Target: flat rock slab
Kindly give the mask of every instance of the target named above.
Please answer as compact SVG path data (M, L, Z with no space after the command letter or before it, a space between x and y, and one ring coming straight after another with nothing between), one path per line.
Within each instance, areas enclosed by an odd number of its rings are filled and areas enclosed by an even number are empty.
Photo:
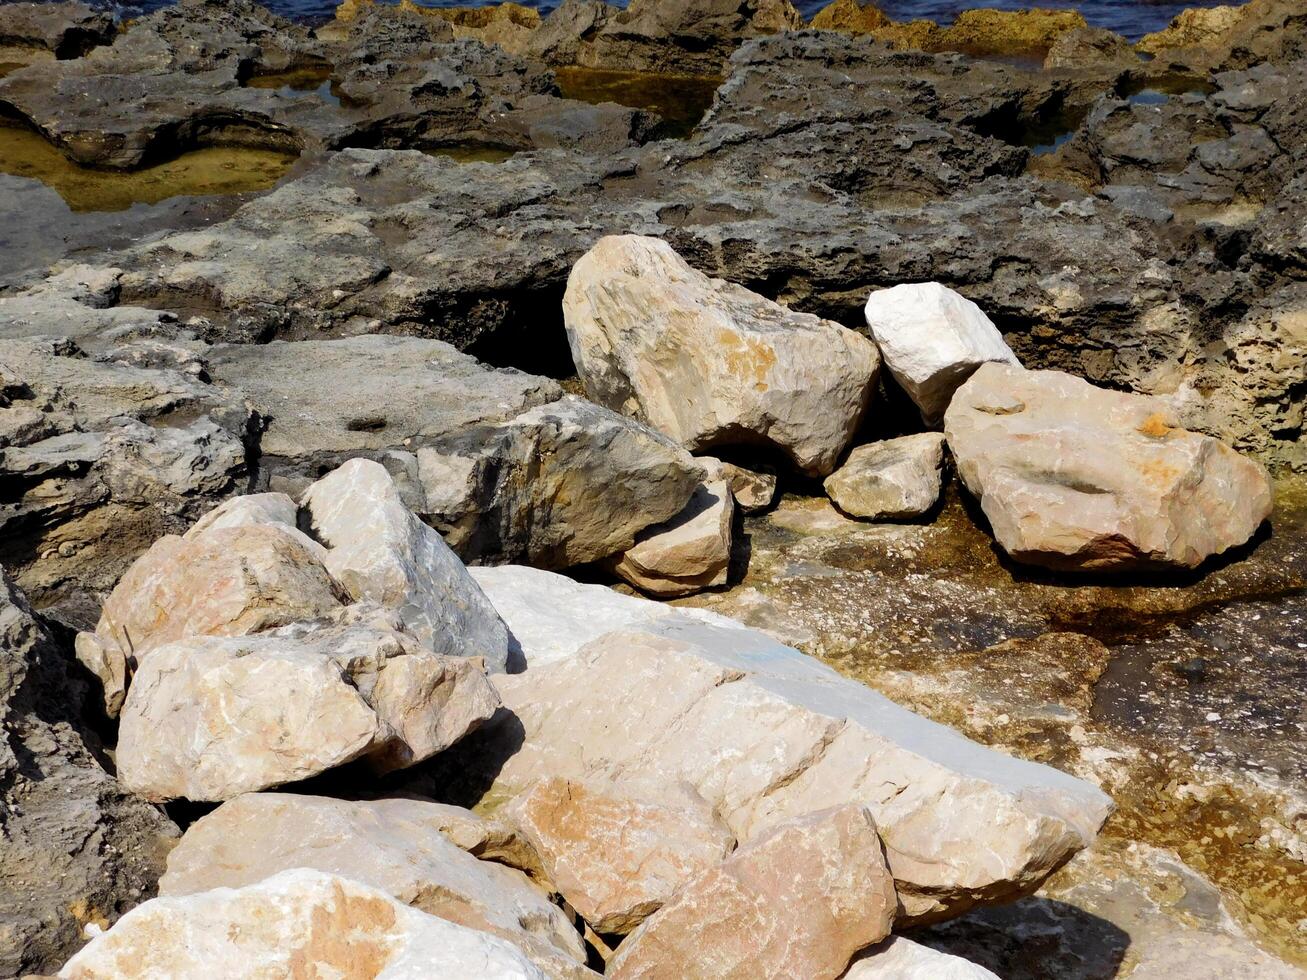
M866 803L876 818L908 922L946 918L981 902L1000 901L1033 891L1045 877L1092 840L1112 806L1096 787L1061 772L986 749L943 726L925 720L790 647L723 617L665 607L529 568L477 569L477 577L526 655L527 672L502 678L499 689L516 722L491 728L449 757L451 777L480 773L482 791L501 799L521 792L542 775L692 784L742 842L787 819L844 802Z
M694 450L743 445L772 447L810 476L830 473L865 413L877 375L880 359L867 339L833 322L789 310L740 286L709 277L689 266L664 240L631 235L602 238L572 269L562 306L573 358L590 398L613 409L638 418Z
M1155 567L1195 568L1209 557L1245 543L1271 513L1273 491L1265 468L1211 437L1182 429L1168 403L1158 398L1106 390L1062 372L1034 371L998 364L982 366L958 392L945 418L945 433L963 483L978 498L1000 546L1018 561L1077 571L1115 571Z
M236 797L192 825L168 857L168 869L158 885L161 897L188 895L216 888L242 888L292 868L309 868L366 884L422 911L509 940L550 976L582 976L585 954L580 935L560 909L520 871L474 857L446 836L449 807L408 798L355 802L299 794L259 793Z
M154 975L186 980L207 980L215 976L247 976L254 969L271 976L364 976L378 980L403 980L432 975L477 977L498 980L542 980L545 976L524 954L504 939L414 909L376 888L319 871L304 868L285 871L256 884L237 889L219 888L194 895L153 899L135 908L71 959L57 975L64 980L110 980L126 976Z
M856 447L839 469L824 481L824 489L841 511L855 517L875 519L912 518L923 515L937 504L941 488L944 457L944 436L939 433L920 433Z
M831 980L841 976L854 953L887 937L899 906L872 818L866 807L850 804L780 823L746 844L725 861L691 881L673 899L622 943L605 973L616 978L683 978L687 980L742 980L759 977L797 977Z

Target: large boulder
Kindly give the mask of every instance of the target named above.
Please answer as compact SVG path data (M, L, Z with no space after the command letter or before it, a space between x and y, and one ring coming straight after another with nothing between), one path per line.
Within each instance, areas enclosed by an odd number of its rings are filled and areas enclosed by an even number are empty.
M682 512L668 521L642 531L635 544L611 561L612 570L625 581L650 594L668 597L681 596L726 583L731 554L734 501L725 481L699 486Z
M257 793L234 798L191 826L168 858L168 870L159 883L160 896L184 896L217 888L242 888L291 868L309 868L364 883L424 912L504 938L518 947L550 977L584 976L585 953L579 934L561 910L520 871L476 858L446 837L448 807L411 798L355 802L299 794Z
M96 630L77 635L77 659L102 681L107 714L118 716L130 678L146 654L162 644L197 636L240 636L329 614L342 607L349 597L319 560L318 548L294 527L293 523L225 523L224 513L180 536L163 537L132 565L106 600Z
M460 561L437 532L423 523L404 503L394 480L381 464L367 459L352 459L308 488L301 501L316 537L327 547L325 566L356 601L372 601L397 612L408 632L442 656L480 657L493 672L507 669L507 634L502 621Z
M1164 566L1194 568L1211 556L1245 543L1271 513L1272 489L1265 468L1211 437L1182 429L1168 403L1160 398L1106 390L1059 371L1027 371L1004 364L983 365L957 392L945 418L945 433L962 481L979 500L999 544L1016 560L1068 570L1111 571Z
M157 898L140 905L71 959L57 975L65 980L110 980L127 976L164 976L178 980L206 980L215 976L247 976L255 969L270 976L330 976L401 980L434 975L476 977L497 980L544 980L545 975L519 950L501 938L419 911L368 885L315 870L297 868L240 889L218 888L194 895Z
M1058 771L992 751L913 713L770 637L708 612L674 609L530 568L502 567L475 571L524 653L528 669L497 684L510 714L445 757L451 779L464 781L469 798L503 799L521 793L543 774L667 785L689 782L742 842L787 819L848 801L870 806L883 839L907 922L922 922L954 915L978 903L1000 901L1031 892L1054 870L1091 841L1112 805L1096 787Z
M690 980L742 980L757 977L801 977L813 980L833 980L842 975L854 953L887 937L899 905L871 815L865 807L851 804L811 814L777 825L742 847L727 860L693 880L621 945L605 974L619 978L684 978Z
M628 934L693 878L720 863L733 850L735 839L693 790L678 794L662 791L647 799L617 790L607 784L578 782L559 777L542 780L512 803L504 816L520 829L539 854L548 880L598 934Z
M930 510L938 500L941 488L944 453L944 436L931 432L904 436L855 448L841 467L824 481L823 487L834 503L844 512L856 517L878 519L911 518L920 516Z
M34 613L5 570L0 570L0 836L0 894L0 976L53 973L83 943L82 929L89 924L107 925L150 893L178 831L157 807L126 792L102 766L103 748L83 718L85 684L78 682L71 653Z
M810 476L832 471L865 413L880 363L874 348L865 338L835 323L787 309L737 285L708 277L690 267L667 243L657 239L630 235L604 237L573 266L564 297L564 316L572 355L588 395L598 403L637 417L694 450L740 445L773 448Z
M358 758L382 772L405 767L440 752L493 716L500 703L478 660L440 656L399 630L378 610L369 620L349 622L358 614L351 608L340 625L299 624L247 637L192 637L154 648L138 669L122 710L117 757L121 784L148 799L216 801L310 777Z
M993 323L975 303L937 282L903 284L871 293L865 305L865 319L888 370L920 410L924 420L933 426L940 421L955 390L980 364L995 361L1017 364L1016 358Z

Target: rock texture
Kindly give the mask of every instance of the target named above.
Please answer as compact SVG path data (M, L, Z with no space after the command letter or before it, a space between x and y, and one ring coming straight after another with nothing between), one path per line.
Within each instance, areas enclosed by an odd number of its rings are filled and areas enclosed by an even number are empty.
M752 469L711 457L698 457L698 461L705 467L708 483L725 482L737 506L745 513L754 513L768 508L774 501L777 489L777 478L775 472L769 469Z
M891 20L872 2L860 3L856 0L835 0L820 10L811 18L810 25L813 29L843 31L854 34L864 34L889 25Z
M622 944L605 974L620 978L748 978L762 976L786 976L833 980L842 975L854 953L888 936L898 906L872 817L864 806L848 805L808 815L775 827L745 845L723 863L699 876Z
M626 581L647 593L667 597L684 595L726 583L731 553L734 507L733 498L725 482L700 485L683 511L668 521L646 529L639 535L634 545L611 562L612 570Z
M687 781L718 811L736 837L746 842L776 823L834 805L855 801L872 807L908 922L944 918L980 902L998 901L1028 892L1092 838L1112 805L1095 787L1055 770L992 752L897 706L863 686L762 634L711 614L670 609L532 569L500 568L480 570L477 577L523 649L528 670L498 683L505 704L517 720L488 729L442 759L441 767L475 793L499 799L524 791L542 772L575 779L604 778L668 785Z
M598 934L627 934L663 905L691 879L719 864L733 850L735 839L694 791L658 793L656 799L629 795L606 784L552 778L543 780L513 802L504 816L523 832L540 856L547 879Z
M158 898L139 906L72 958L57 975L65 980L101 980L136 975L158 975L184 980L247 975L252 967L277 976L365 976L381 980L404 980L432 974L474 976L497 980L541 980L545 975L508 941L411 908L379 890L354 881L313 870L294 869L241 889L221 888L191 896Z
M60 60L80 57L92 48L112 41L116 28L112 15L106 11L94 10L86 4L70 0L51 3L19 2L0 6L0 57L7 62L12 52L21 54L26 49L37 49L48 52Z
M168 869L158 885L161 897L183 896L218 888L242 888L292 868L308 868L368 885L424 912L506 939L525 953L547 976L588 976L580 935L560 910L519 871L471 856L445 836L448 807L409 798L351 802L316 796L260 793L236 797L191 826L168 858Z
M76 681L71 655L34 613L6 573L0 570L0 837L0 890L6 897L0 909L0 975L52 974L82 944L81 929L90 922L105 926L150 893L178 830L156 807L125 792L101 764L103 748L83 719L85 686Z
M564 298L564 315L574 362L592 400L641 419L692 449L747 445L773 447L810 476L830 472L865 413L879 365L874 348L862 337L834 323L790 311L739 286L707 277L691 268L667 243L634 235L604 238L573 267Z
M1105 390L1060 372L1024 370L1004 365L988 365L978 370L956 395L945 420L945 433L963 483L977 496L1001 547L1016 560L1072 570L1114 570L1166 566L1189 568L1248 540L1271 512L1272 492L1266 470L1213 438L1182 429L1168 405L1160 399Z
M411 765L448 747L493 715L500 702L477 660L440 656L396 630L360 622L331 627L300 624L248 637L194 637L154 648L138 670L122 711L117 758L121 783L132 791L153 800L217 801L299 780L362 757L381 773Z
M941 952L899 936L894 936L858 957L843 976L843 980L998 980L998 976L983 967L956 956Z
M355 458L307 488L302 501L315 536L327 547L325 566L356 601L371 601L396 612L406 628L421 644L444 656L480 658L493 673L507 667L507 635L502 621L464 567L435 530L426 526L405 506L395 482L383 466L371 460Z
M940 421L956 388L981 364L994 361L1016 364L1017 360L994 325L976 304L938 282L901 285L871 293L864 308L866 322L889 372L919 408L926 423L933 425Z
M921 516L935 506L940 494L944 456L944 436L939 433L920 433L856 447L841 467L824 481L823 487L834 503L844 512L856 517L876 519L912 518Z

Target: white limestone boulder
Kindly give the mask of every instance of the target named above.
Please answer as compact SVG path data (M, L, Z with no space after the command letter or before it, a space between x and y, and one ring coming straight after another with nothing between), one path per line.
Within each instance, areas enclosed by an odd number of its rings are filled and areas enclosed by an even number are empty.
M502 678L498 687L515 720L486 730L448 756L451 777L472 772L493 780L487 798L509 799L545 775L669 786L687 781L718 813L742 843L784 820L851 801L869 806L884 842L908 923L954 916L975 904L1007 900L1033 891L1050 873L1093 840L1112 803L1098 788L1057 770L992 751L892 703L886 698L768 636L711 613L670 608L537 570L507 567L478 570L478 578L525 653L527 672Z
M868 950L857 958L844 975L842 980L1000 980L991 971L960 957L941 952L899 936L892 936L884 942Z
M944 437L941 433L928 432L909 435L856 447L842 466L824 481L823 486L831 500L847 515L868 519L902 519L919 517L936 505L941 491L944 456Z
M1264 467L1209 436L1181 429L1168 402L1155 397L1106 390L1059 371L1030 371L998 364L981 367L958 391L945 418L945 434L963 483L978 499L1000 546L1015 560L1067 570L1112 571L1164 566L1195 568L1207 558L1247 542L1272 511L1272 486Z
M871 815L863 805L845 805L781 823L747 843L726 860L693 880L622 943L605 974L623 980L670 978L689 980L751 980L762 977L837 980L858 951L887 937L898 908L894 888Z
M546 975L519 950L503 939L412 908L376 888L318 871L299 867L240 889L219 888L193 895L155 898L126 913L112 928L93 938L57 975L64 980L119 980L126 977L155 977L173 980L212 980L216 977L365 977L371 980L423 980L436 976L477 978L481 980L545 980Z
M152 800L217 801L302 779L363 757L379 772L403 768L445 749L492 716L501 703L478 661L438 655L400 631L356 622L339 625L299 624L247 637L192 637L154 648L140 666L123 708L117 749L118 777L126 789Z
M737 445L773 447L809 475L824 475L833 469L865 413L880 363L874 346L862 336L835 323L787 309L740 286L710 278L691 268L669 245L659 239L630 235L604 237L573 266L564 297L564 318L574 362L591 400L648 423L694 451Z
M449 807L410 798L355 802L299 794L254 793L233 798L191 826L168 857L167 870L158 884L161 897L187 895L219 887L241 888L293 867L309 868L364 883L422 911L509 940L549 976L576 977L587 975L582 937L559 908L519 870L474 857L445 836Z
M937 282L903 284L871 293L865 306L865 319L887 369L916 405L927 423L937 425L958 386L983 363L999 362L1017 365L1018 361L993 323L976 304Z
M507 633L500 618L460 561L435 530L425 525L404 503L394 480L381 464L358 457L347 462L306 489L301 502L309 513L314 534L327 547L326 566L355 600L371 600L399 613L407 630L438 653L458 657L481 657L492 672L507 669Z
M682 596L726 583L731 554L734 500L725 482L700 485L682 512L665 522L642 531L634 545L608 563L613 571L624 580L647 593L663 597Z

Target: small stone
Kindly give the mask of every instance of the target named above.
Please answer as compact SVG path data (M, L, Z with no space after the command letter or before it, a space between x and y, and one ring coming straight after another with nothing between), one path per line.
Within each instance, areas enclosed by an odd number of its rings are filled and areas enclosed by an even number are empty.
M685 595L726 583L731 551L734 507L733 498L724 482L700 485L682 512L668 521L650 528L640 534L635 544L612 562L612 570L623 579L650 594L669 597Z
M771 506L775 498L778 483L776 473L770 468L749 468L712 457L700 456L698 460L708 473L706 483L726 482L735 502L744 513L755 513Z
M873 519L919 518L935 505L940 494L944 456L944 436L940 433L921 433L857 447L850 454L844 465L825 480L823 486L834 503L844 512L852 516Z

